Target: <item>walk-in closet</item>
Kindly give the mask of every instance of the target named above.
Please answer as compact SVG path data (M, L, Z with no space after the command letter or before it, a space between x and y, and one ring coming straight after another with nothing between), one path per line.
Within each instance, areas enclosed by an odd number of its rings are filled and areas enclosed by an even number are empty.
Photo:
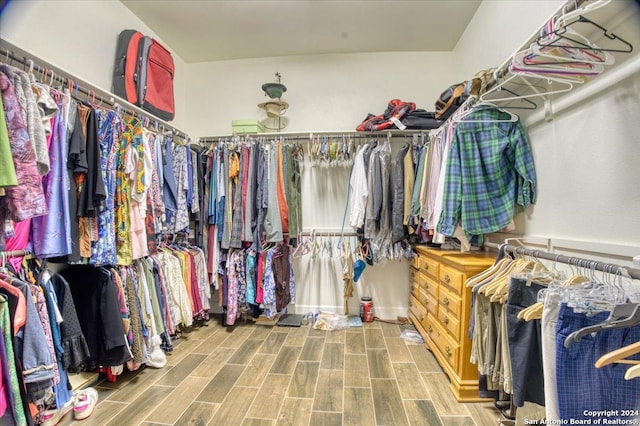
M640 420L640 142L640 0L463 0L301 1L15 0L0 2L0 425L363 425L448 425L637 424Z

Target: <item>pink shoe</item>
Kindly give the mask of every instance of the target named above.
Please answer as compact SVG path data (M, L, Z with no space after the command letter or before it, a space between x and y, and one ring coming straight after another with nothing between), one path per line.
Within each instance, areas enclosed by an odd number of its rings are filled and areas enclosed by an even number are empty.
M92 413L98 401L98 394L95 389L90 387L78 392L75 397L73 408L74 414L74 418L77 420L82 420L88 418Z

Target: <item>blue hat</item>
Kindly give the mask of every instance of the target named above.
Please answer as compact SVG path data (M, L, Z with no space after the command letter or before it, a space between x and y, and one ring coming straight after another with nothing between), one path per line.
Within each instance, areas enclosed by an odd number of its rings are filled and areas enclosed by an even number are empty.
M354 263L354 282L357 282L364 270L366 266L366 264L363 260L359 259Z

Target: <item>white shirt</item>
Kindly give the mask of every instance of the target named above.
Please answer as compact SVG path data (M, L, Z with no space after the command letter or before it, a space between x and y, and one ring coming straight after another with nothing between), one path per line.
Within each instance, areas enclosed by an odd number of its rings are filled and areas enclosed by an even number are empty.
M363 154L368 145L369 144L364 144L357 153L355 158L350 181L350 199L351 211L349 219L352 227L357 229L363 226L364 222L368 195L369 195L367 187L367 179L364 162Z

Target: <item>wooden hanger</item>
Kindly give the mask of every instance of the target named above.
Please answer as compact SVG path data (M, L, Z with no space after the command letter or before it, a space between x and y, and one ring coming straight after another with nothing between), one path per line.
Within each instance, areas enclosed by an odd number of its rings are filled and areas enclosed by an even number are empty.
M624 375L625 380L630 380L634 378L640 377L640 365L635 365L631 367L625 372L625 377Z
M601 356L595 363L595 368L601 368L607 365L614 364L612 363L625 364L640 365L640 360L629 360L625 359L640 352L640 341L632 344L628 345L607 353L607 354ZM640 377L640 369L638 374ZM626 379L626 373L625 376Z
M513 261L506 257L501 259L493 265L488 269L473 277L469 278L466 282L466 287L474 287L475 285L488 279L494 275L496 275L510 263Z

